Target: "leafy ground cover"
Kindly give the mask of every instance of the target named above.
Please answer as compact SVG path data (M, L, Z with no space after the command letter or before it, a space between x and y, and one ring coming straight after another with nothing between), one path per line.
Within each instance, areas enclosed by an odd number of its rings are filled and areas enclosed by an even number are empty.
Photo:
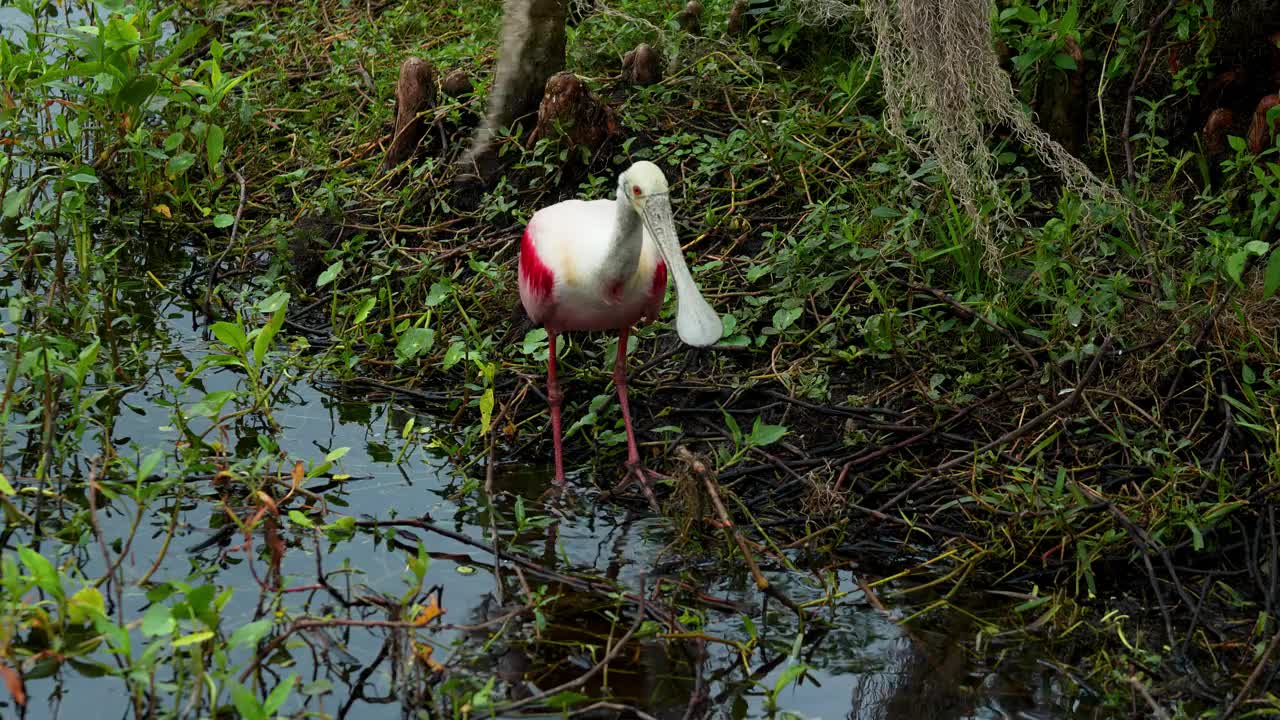
M671 693L677 706L706 713L718 681L755 713L782 712L782 689L813 676L802 659L846 600L885 609L922 634L967 625L964 653L1046 665L1067 708L1098 717L1213 717L1280 713L1276 506L1278 459L1276 311L1280 177L1275 140L1257 153L1238 132L1215 150L1198 134L1207 85L1232 61L1267 70L1266 47L1240 55L1225 11L1193 1L1134 15L1102 3L1003 2L994 22L1022 100L1045 113L1054 88L1087 81L1080 155L1123 199L1110 204L1082 198L996 127L993 212L1007 208L996 263L935 160L916 156L885 128L881 60L859 20L814 27L794 5L758 5L750 34L725 35L729 3L706 2L702 36L680 32L674 5L640 0L599 6L570 29L569 65L612 105L620 131L597 149L512 132L499 140L504 172L481 198L457 193L451 165L480 113L496 40L499 3L228 3L200 5L12 3L0 52L0 182L5 284L0 499L5 514L0 661L12 707L30 713L28 686L69 666L124 688L134 717L273 716L284 707L342 717L364 696L332 701L328 675L290 676L308 648L316 668L340 667L351 633L380 634L371 668L391 674L387 702L440 715L512 713L531 707L612 710L642 701L601 692L599 674L633 638L663 638L662 648L724 646L733 683L697 668ZM559 522L537 502L550 458L542 384L546 335L519 322L513 267L521 224L538 207L565 197L609 194L620 169L638 158L659 162L672 180L677 222L697 279L725 320L725 340L705 352L682 348L664 321L634 332L633 396L645 451L665 472L664 578L588 576L556 565ZM471 535L422 517L411 496L354 490L347 448L291 439L307 418L290 417L299 381L329 387L343 400L396 401L365 420L386 436L364 448L369 458L416 469L448 465L443 492ZM608 381L611 337L571 336L559 365L569 394L567 458L578 493L590 498L617 479L624 434ZM410 53L468 74L473 89L437 106L422 154L384 173L396 68ZM517 598L467 623L441 620L452 584L487 551ZM726 602L695 591L717 567L756 566L775 610L733 615L737 636L708 618ZM553 693L506 697L511 671L486 652L526 633L539 638ZM639 88L618 81L621 56L642 41L671 59L663 83ZM357 580L360 542L394 555L405 577ZM193 512L212 534L186 560L168 540L184 537ZM546 642L542 634L580 614L594 619L584 636ZM740 530L726 535L705 522L714 493ZM546 647L595 649L576 673ZM739 622L783 627L770 641ZM645 511L621 497L607 515ZM446 584L438 573L442 552L457 569ZM239 586L216 572L241 562ZM156 563L136 561L135 540Z

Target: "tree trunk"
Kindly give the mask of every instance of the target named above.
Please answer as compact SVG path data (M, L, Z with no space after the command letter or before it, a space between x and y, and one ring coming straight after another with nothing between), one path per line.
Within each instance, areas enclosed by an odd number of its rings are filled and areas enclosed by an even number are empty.
M566 21L565 0L505 0L499 52L493 86L488 99L488 109L484 122L473 136L471 146L458 162L460 176L487 185L496 166L496 159L491 144L494 133L522 116L531 115L538 108L546 83L550 77L564 68L566 44L565 25Z

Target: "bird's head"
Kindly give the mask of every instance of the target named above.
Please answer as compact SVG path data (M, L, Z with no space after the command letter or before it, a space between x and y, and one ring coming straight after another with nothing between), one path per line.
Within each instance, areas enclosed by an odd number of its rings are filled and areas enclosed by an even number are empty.
M619 193L639 212L643 213L652 198L665 198L670 190L663 172L654 163L642 160L635 163L619 176Z
M675 281L678 304L677 309L677 331L682 340L691 345L702 347L715 343L722 335L722 321L702 296L684 262L682 249L677 239L670 202L668 184L661 170L651 161L638 161L620 175L618 193L636 212L665 262L670 276Z

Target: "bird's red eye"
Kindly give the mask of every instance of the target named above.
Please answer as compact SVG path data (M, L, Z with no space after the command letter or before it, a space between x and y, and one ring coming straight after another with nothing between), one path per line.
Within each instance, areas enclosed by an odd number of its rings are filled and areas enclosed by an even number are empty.
M643 192L641 188L637 186L633 186L632 191L633 195L637 197L642 196Z

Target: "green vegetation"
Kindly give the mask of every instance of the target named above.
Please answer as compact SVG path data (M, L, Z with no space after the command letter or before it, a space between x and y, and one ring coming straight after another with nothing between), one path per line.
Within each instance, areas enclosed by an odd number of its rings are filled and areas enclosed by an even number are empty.
M964 184L956 158L982 156L924 105L887 108L920 143L918 155L886 126L884 61L862 16L837 2L753 3L750 33L725 37L730 2L706 0L700 37L684 37L671 2L608 0L569 30L569 66L614 108L619 131L601 148L569 147L518 128L498 140L504 172L479 199L454 190L451 164L479 115L499 23L500 3L21 1L0 4L0 299L0 513L0 715L43 718L54 696L88 709L113 696L130 717L367 717L384 706L441 717L666 707L775 716L804 701L814 679L851 675L875 659L845 656L900 618L920 653L955 647L971 664L1044 678L1055 687L1040 711L1101 717L1280 716L1280 415L1280 242L1280 143L1249 147L1246 116L1220 138L1200 129L1226 95L1215 83L1234 62L1253 73L1229 91L1253 103L1280 88L1264 3L1185 0L1142 10L1103 1L1000 0L992 22L1020 102L1079 134L1078 155L1111 193L1066 179L995 114L979 125L993 159ZM614 537L587 527L614 515L625 539L643 500L542 505L551 460L542 388L547 335L519 324L514 267L521 225L535 209L567 196L606 196L621 169L638 158L656 161L673 181L673 208L695 275L725 322L725 339L707 352L681 347L666 321L635 330L632 400L647 462L673 475L643 545L598 562ZM582 501L620 478L623 420L608 387L613 338L571 334L561 348L570 480ZM398 65L409 54L470 73L475 91L439 104L420 157L382 173ZM921 664L879 701L975 702L981 681ZM642 41L677 59L661 84L633 88L617 81L621 55ZM508 696L514 656L529 657L540 695ZM403 486L364 477L374 465L406 468ZM716 492L737 532L708 524ZM493 591L474 618L451 610Z

